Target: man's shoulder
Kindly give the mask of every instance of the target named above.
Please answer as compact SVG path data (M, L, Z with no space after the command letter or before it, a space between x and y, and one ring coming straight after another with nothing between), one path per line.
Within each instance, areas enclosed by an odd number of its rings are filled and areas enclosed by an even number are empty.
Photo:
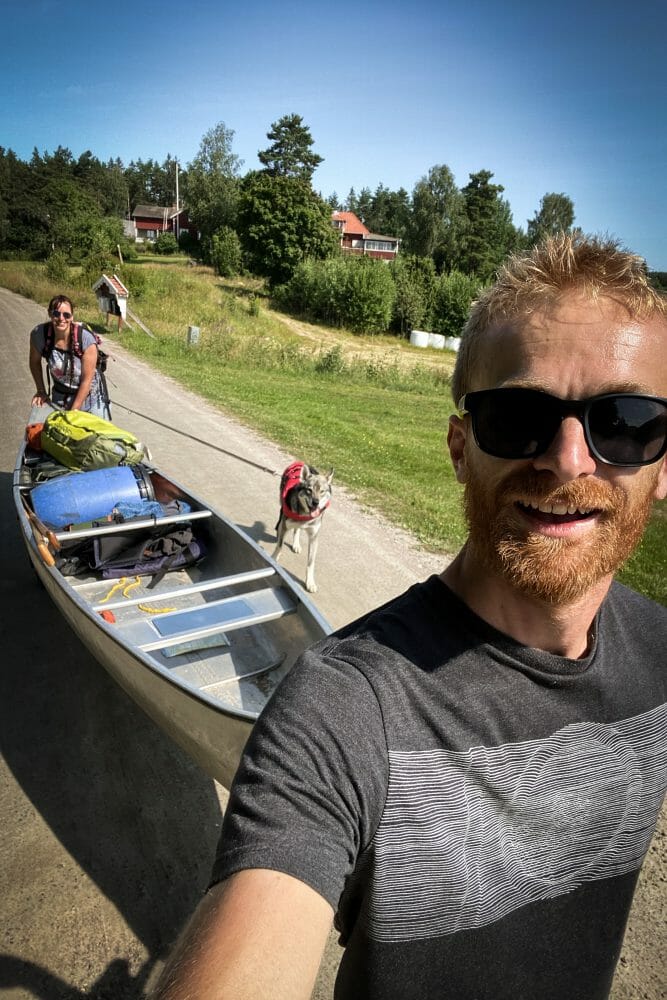
M631 643L636 647L649 651L654 648L660 655L664 655L664 648L667 643L667 608L615 580L601 608L601 628L611 640L612 644Z
M311 648L317 657L340 669L358 671L366 675L370 669L375 677L377 669L393 672L409 665L421 669L431 669L437 664L441 664L458 645L459 615L458 600L448 589L440 578L435 575L422 582L415 584L403 593L337 630Z
M446 589L438 577L433 576L428 579L410 586L407 590L335 631L323 644L330 647L344 647L349 640L357 642L364 639L375 640L388 637L407 628L419 628L423 626L423 619L431 614L434 601L444 597Z
M614 581L607 596L607 602L620 613L624 615L630 615L641 614L667 626L667 607L643 595L618 581Z

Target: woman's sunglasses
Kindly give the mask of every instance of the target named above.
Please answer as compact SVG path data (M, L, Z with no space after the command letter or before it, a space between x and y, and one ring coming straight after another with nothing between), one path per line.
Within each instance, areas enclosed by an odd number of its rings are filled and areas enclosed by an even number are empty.
M475 441L481 450L492 456L505 459L529 459L541 455L548 450L565 416L575 415L582 423L587 444L592 454L602 463L618 466L643 466L659 460L667 451L667 399L635 393L608 393L581 400L566 400L534 389L509 387L470 392L463 396L458 405L461 414L470 413Z
M51 314L53 318L72 319L72 312L65 311L53 310Z

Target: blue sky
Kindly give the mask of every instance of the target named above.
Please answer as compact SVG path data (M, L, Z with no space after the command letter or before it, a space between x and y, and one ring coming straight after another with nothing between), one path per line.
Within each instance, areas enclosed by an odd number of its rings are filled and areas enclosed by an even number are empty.
M161 0L117 0L112 5L80 0L8 0L3 13L4 40L1 64L0 144L28 160L35 146L41 152L67 146L76 157L89 148L99 159L164 159L169 152L185 165L195 156L204 133L221 121L234 132L233 151L244 161L242 172L258 167L257 151L267 147L270 125L285 114L301 114L324 161L313 176L314 185L325 197L335 191L343 200L351 188L403 187L409 192L434 164L448 164L461 188L473 172L487 168L504 188L516 224L525 227L546 192L564 192L574 201L576 224L587 232L608 233L646 258L651 269L667 271L667 202L664 185L667 160L667 74L664 41L667 36L667 5L657 0L563 0L559 2L460 0L396 2L271 0Z

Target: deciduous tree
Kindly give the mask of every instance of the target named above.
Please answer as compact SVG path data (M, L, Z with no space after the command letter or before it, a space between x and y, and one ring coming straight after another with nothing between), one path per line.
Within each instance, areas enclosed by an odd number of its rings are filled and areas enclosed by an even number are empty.
M542 197L539 209L527 224L527 233L529 244L533 245L546 236L555 235L561 232L570 232L574 223L575 216L573 202L568 196L562 193L547 193Z
M231 150L234 131L221 122L206 133L202 139L198 153L188 166L184 194L184 198L190 217L202 234L203 239L209 239L225 226L234 228L239 194L239 171L243 161Z
M320 259L336 252L338 237L331 223L330 206L313 191L308 181L298 177L270 174L262 170L247 174L241 185L237 228L249 268L256 274L266 276L273 285L287 281L300 261L310 257Z
M412 213L405 249L420 256L432 258L438 270L449 269L458 255L461 236L465 223L465 201L455 182L453 174L447 165L436 165L416 183L412 196Z

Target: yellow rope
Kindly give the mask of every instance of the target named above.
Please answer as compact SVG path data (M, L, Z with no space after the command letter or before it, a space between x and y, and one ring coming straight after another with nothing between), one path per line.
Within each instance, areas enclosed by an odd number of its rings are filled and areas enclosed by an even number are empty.
M101 599L98 603L103 604L113 596L118 590L122 590L122 596L128 597L131 590L141 585L141 579L139 575L132 578L121 577L112 587L105 597ZM176 611L177 607L154 608L144 604L137 604L138 609L144 612L152 614L161 614Z
M97 603L104 603L111 598L116 591L123 588L127 580L127 577L122 577L114 584L104 598L103 598Z

